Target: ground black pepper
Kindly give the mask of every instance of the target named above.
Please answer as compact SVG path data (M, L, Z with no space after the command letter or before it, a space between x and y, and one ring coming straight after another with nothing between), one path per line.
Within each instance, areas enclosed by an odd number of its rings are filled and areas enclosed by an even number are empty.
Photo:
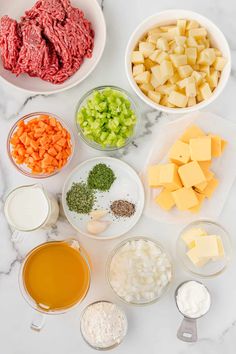
M125 200L116 200L111 204L110 208L114 215L118 217L130 217L135 213L136 207L135 209L135 204L129 202Z

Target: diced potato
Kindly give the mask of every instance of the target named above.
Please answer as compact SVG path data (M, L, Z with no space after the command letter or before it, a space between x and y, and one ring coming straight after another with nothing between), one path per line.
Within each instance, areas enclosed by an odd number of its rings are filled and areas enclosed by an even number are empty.
M186 89L186 96L189 97L195 97L197 95L195 82L194 78L190 77L185 80L187 80Z
M189 65L185 65L178 67L178 72L181 78L185 78L190 76L192 74L193 70L191 66Z
M133 68L133 76L139 75L140 74L144 72L145 70L145 68L143 64L136 64L138 65L134 65Z
M188 21L179 19L178 21L177 19L177 26L179 29L179 31L181 35L185 35L186 26L187 22Z
M131 55L131 62L134 64L139 64L144 63L144 57L142 53L138 51L133 51Z
M209 84L205 82L205 83L200 86L199 89L200 92L204 100L208 99L212 94L211 88L210 88Z
M199 27L199 23L197 21L193 20L189 20L188 22L187 20L186 29L189 30L194 28L198 28Z
M173 40L176 36L180 36L181 35L180 30L179 28L175 26L174 28L170 28L168 31L168 34L173 35Z
M197 47L197 49L198 53L199 53L205 49L205 46L203 44L199 44Z
M168 102L178 107L182 108L186 107L188 99L186 96L176 91L172 91L168 98Z
M170 95L171 92L176 89L176 85L172 84L174 85L165 84L167 85L161 85L155 90L157 91L161 94L166 95Z
M175 28L177 26L173 25L168 25L166 26L160 26L160 30L163 32L167 32L171 29Z
M184 65L188 64L187 63L187 56L185 55L172 54L171 53L170 58L174 66L177 67Z
M191 75L191 77L193 77L197 85L201 84L203 80L203 77L200 72L196 71L193 71Z
M189 31L189 36L191 37L198 38L207 36L207 32L205 28L201 27L202 28L191 28Z
M160 69L162 78L165 78L165 82L166 81L171 77L173 76L174 72L173 68L172 63L166 60L163 60L160 65Z
M174 53L177 54L184 54L185 50L185 47L183 46L176 46L175 50L174 48Z
M218 84L218 80L219 76L218 71L214 70L207 78L207 82L208 82L211 88L212 89L216 88Z
M136 78L134 78L137 83L149 83L151 74L150 73L149 71L146 71L136 76L134 77Z
M220 50L216 48L213 48L215 52L217 58L218 57L222 57L222 54Z
M153 101L158 104L159 104L161 98L161 94L158 92L150 90L149 92L148 90L148 97Z
M152 61L157 62L157 59L158 55L162 52L159 50L155 50L149 57Z
M169 57L169 55L165 52L163 51L157 56L156 60L157 64L158 62L160 65L163 60L167 60Z
M153 87L156 88L160 85L160 82L159 81L153 73L151 73L151 77L150 82Z
M159 38L157 41L157 45L156 43L157 48L164 51L168 51L169 49L169 47L168 42L166 38Z
M145 58L144 61L144 65L146 70L150 70L152 67L156 65L156 63L149 58Z
M216 57L216 59L213 65L215 69L215 70L222 71L224 68L227 62L227 60L225 58L221 57Z
M175 42L177 45L178 46L184 46L186 41L186 36L176 36L175 38Z
M185 48L185 53L187 57L187 64L191 65L191 66L196 64L197 56L197 49L194 47L188 47L190 48Z
M195 38L193 37L188 37L187 40L187 46L190 47L196 47L197 49L198 45L198 44Z
M146 58L151 55L154 51L155 49L155 45L153 43L147 42L139 42L139 51L143 54L144 58Z
M155 27L151 29L148 31L148 36L153 34L157 34L160 33L158 34L162 33L162 32L159 27Z
M162 77L160 65L157 65L151 68L152 73L155 77L155 78L158 83L158 85L156 86L162 85L165 83L166 79ZM155 85L153 83L152 84L155 88Z
M196 102L196 97L189 97L188 100L187 106L190 107L194 106L195 104L196 106L197 100Z
M149 92L147 91L154 90L154 88L151 83L144 83L139 86L143 93L144 92L146 94Z
M170 84L174 84L178 82L180 80L180 76L179 75L177 71L171 78L169 78L168 82L169 80Z
M202 95L199 89L197 89L197 94L196 98L198 103L202 102L204 100Z
M186 87L187 83L187 78L186 78L184 79L183 79L177 82L177 84L180 89L184 89Z
M212 65L215 60L216 60L216 56L215 52L213 48L207 48L203 50L202 50L198 57L198 64L205 65Z
M149 34L147 38L147 41L154 44L155 46L158 39L159 37L160 39L160 33L151 33L153 34Z

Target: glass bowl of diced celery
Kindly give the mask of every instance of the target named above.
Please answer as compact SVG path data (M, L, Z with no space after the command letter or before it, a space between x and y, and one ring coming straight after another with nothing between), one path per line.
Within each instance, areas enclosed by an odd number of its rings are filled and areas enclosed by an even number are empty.
M130 94L125 90L115 86L99 86L86 93L79 101L76 111L76 124L79 135L90 147L100 150L107 151L111 151L123 148L129 144L135 136L137 132L138 122L138 116L137 107Z

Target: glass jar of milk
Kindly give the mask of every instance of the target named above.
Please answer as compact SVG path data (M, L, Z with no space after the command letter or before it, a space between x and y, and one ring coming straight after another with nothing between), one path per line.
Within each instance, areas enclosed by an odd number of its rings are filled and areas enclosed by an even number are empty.
M59 208L57 200L43 188L43 186L39 184L32 185L21 186L11 191L7 197L5 202L4 209L5 215L8 222L15 230L24 232L37 230L43 228L47 228L51 226L56 223L59 213Z

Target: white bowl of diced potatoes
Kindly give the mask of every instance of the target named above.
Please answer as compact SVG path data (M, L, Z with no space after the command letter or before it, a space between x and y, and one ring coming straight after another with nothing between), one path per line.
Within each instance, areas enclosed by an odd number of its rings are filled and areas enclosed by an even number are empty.
M168 10L156 14L143 21L135 30L131 36L126 49L125 62L127 77L133 89L144 102L153 108L168 113L185 113L195 111L205 107L216 99L223 90L229 78L231 67L231 58L229 46L225 37L218 27L208 19L197 13L185 10Z

